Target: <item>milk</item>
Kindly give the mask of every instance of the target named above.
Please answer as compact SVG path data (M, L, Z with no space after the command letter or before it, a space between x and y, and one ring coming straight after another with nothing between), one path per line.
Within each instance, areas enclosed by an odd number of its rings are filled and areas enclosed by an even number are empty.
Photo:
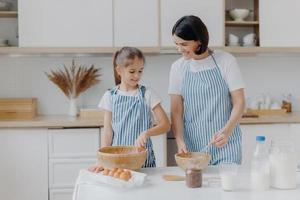
M237 175L233 174L227 173L229 174L221 174L221 181L222 189L226 191L230 191L235 189L236 176Z
M272 153L270 156L270 166L271 182L271 186L275 188L284 189L292 189L296 188L296 174L297 166L296 155L292 153Z
M252 171L251 174L251 188L255 190L268 190L270 186L270 173L262 171Z

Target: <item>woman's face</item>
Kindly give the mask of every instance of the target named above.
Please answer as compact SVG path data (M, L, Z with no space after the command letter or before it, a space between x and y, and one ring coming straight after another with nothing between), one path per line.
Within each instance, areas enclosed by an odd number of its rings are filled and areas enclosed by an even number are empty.
M117 66L117 71L119 74L121 78L121 84L125 84L128 87L133 89L136 88L139 83L140 80L143 72L144 67L144 63L142 59L140 59L137 57L136 56L129 65L125 67L121 66Z
M193 58L196 54L194 53L199 47L200 43L199 41L189 40L185 40L181 38L174 34L173 36L174 42L177 47L177 49L182 55L185 59L189 59Z

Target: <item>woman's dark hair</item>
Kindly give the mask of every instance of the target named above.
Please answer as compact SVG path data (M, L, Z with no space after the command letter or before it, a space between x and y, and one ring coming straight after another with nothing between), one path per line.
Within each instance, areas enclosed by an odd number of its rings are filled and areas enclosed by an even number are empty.
M205 25L199 17L191 15L187 16L184 16L177 21L173 27L172 31L172 35L176 34L175 35L185 40L191 40L198 41L201 43L198 49L194 52L198 55L203 53L207 50L209 41L209 36L206 25Z
M122 48L114 54L113 60L114 76L115 80L115 84L117 85L121 83L121 78L117 72L116 69L117 66L127 67L132 63L135 58L141 59L145 64L145 58L142 52L138 49L134 47L124 47Z

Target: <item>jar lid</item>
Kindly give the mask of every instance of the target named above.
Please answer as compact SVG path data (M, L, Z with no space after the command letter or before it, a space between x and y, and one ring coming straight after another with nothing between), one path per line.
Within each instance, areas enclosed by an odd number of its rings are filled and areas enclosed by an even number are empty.
M258 135L257 137L256 135L256 141L265 141L265 136Z

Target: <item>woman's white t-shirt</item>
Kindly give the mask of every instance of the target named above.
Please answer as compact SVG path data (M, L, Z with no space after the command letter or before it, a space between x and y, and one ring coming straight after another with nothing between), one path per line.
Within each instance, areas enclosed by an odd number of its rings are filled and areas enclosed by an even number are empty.
M197 72L207 70L216 67L216 65L213 60L212 56L207 56L209 57L199 60L190 59L188 60L183 58L183 57L179 59L173 63L171 68L169 80L169 85L168 94L174 94L181 95L182 82L187 68L183 66L187 65L185 64L190 64L190 70L193 72ZM214 51L213 55L219 68L220 68L221 74L228 86L230 92L238 89L245 88L241 73L236 60L234 56L226 52L220 51Z
M147 105L151 108L151 110L160 103L161 103L161 100L154 90L149 87L146 87L145 94L145 101ZM112 111L111 92L110 90L106 91L101 100L98 106L99 108L103 110ZM138 89L131 91L122 91L118 89L117 93L119 94L117 95L132 96L136 96L140 95Z

